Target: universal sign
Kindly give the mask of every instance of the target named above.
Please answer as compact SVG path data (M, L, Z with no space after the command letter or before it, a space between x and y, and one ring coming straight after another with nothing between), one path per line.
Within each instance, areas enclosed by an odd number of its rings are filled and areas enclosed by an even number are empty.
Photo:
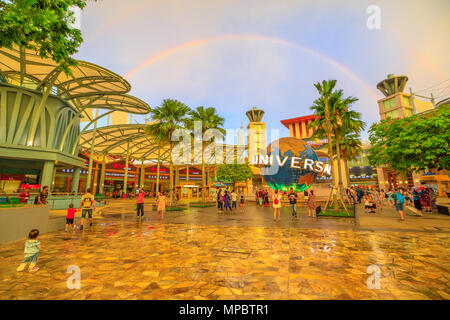
M284 167L288 163L291 168L308 170L317 173L321 175L331 175L331 166L320 161L315 161L311 159L292 156L292 157L287 156L283 158L277 154L275 157L272 155L253 155L251 164L255 165L274 166L274 158L275 158L279 167Z

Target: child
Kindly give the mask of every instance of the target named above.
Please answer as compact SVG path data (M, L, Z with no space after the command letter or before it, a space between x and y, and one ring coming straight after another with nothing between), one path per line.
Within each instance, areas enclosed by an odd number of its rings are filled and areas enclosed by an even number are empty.
M368 197L365 197L365 213L369 213L369 212L371 208L371 207Z
M69 224L71 227L73 232L74 230L74 216L76 211L78 210L74 209L74 206L71 202L67 211L66 220L65 232L69 232L68 231Z
M39 270L39 269L36 265L40 248L40 243L37 239L39 235L39 230L33 229L29 232L28 239L25 243L24 256L24 260L17 269L17 271L23 271L28 263L30 263L29 268L29 272L35 272Z
M244 212L244 201L245 203L244 196L244 195L241 191L240 196L240 204L241 212Z
M157 203L158 219L164 219L164 215L166 210L166 197L164 192L161 192L159 197L157 199Z

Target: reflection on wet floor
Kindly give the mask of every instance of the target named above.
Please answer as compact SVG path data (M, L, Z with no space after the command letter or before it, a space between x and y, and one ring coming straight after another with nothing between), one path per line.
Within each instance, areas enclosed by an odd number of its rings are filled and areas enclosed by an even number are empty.
M362 231L349 222L311 221L305 216L298 217L296 226L285 210L280 224L272 222L271 210L250 209L242 216L235 212L225 217L219 216L214 208L200 209L195 212L168 213L166 221L159 221L154 213L148 212L141 223L124 205L104 213L104 217L97 217L93 228L73 233L58 232L41 236L41 251L38 264L41 268L37 273L17 273L15 269L23 257L23 240L0 245L0 299L449 299L449 232L426 232ZM72 265L78 266L81 271L81 289L69 290L66 283L68 277L67 268ZM380 270L380 289L369 289L367 283L370 276L367 271L371 264Z

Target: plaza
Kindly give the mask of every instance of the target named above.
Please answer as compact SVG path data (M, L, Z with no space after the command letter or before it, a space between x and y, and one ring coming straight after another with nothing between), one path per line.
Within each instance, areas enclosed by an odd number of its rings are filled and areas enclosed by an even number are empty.
M74 233L56 232L41 236L42 250L39 263L41 268L37 274L16 273L14 266L21 260L22 240L0 246L0 299L243 299L446 299L450 298L449 277L449 246L450 218L440 215L431 215L424 218L408 214L403 225L392 208L386 208L380 213L373 216L358 214L358 221L337 221L324 218L312 219L301 209L297 219L291 218L289 208L283 208L281 222L272 222L270 208L257 208L254 203L247 206L245 212L219 213L213 208L191 208L183 212L168 212L164 221L158 220L155 212L146 209L143 221L137 221L132 201L118 200L99 215L94 215L95 223L92 229ZM81 288L70 290L67 286L67 268L72 265L79 266L81 273ZM367 281L371 274L366 271L370 265L379 266L381 276L379 289L368 289Z
M73 1L0 1L0 243L0 300L450 300L450 111L448 61L435 52L446 52L447 42L420 46L420 51L406 35L415 34L424 42L433 42L423 21L443 22L435 30L448 30L448 4L439 4L439 10L408 2L408 19L404 21L406 4L385 4L397 18L388 18L380 29L375 5L364 9L359 1L321 6L300 1L281 6L275 1L263 1L259 11L245 2L233 4L219 0L204 5L170 4L165 1ZM369 14L364 30L352 27L351 21L364 21L355 12ZM330 30L344 37L335 38Z

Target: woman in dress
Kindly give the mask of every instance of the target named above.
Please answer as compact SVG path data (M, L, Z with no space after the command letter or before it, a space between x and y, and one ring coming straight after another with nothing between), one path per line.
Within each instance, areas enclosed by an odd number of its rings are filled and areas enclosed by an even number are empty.
M280 216L281 200L282 196L278 193L278 190L275 190L275 192L273 196L273 200L274 216L274 221L276 221L277 214L278 212L278 221L280 221Z
M313 190L310 190L308 198L308 216L316 217L316 201L315 196Z
M161 192L157 199L157 205L158 219L164 219L164 215L166 210L166 197L164 192Z

